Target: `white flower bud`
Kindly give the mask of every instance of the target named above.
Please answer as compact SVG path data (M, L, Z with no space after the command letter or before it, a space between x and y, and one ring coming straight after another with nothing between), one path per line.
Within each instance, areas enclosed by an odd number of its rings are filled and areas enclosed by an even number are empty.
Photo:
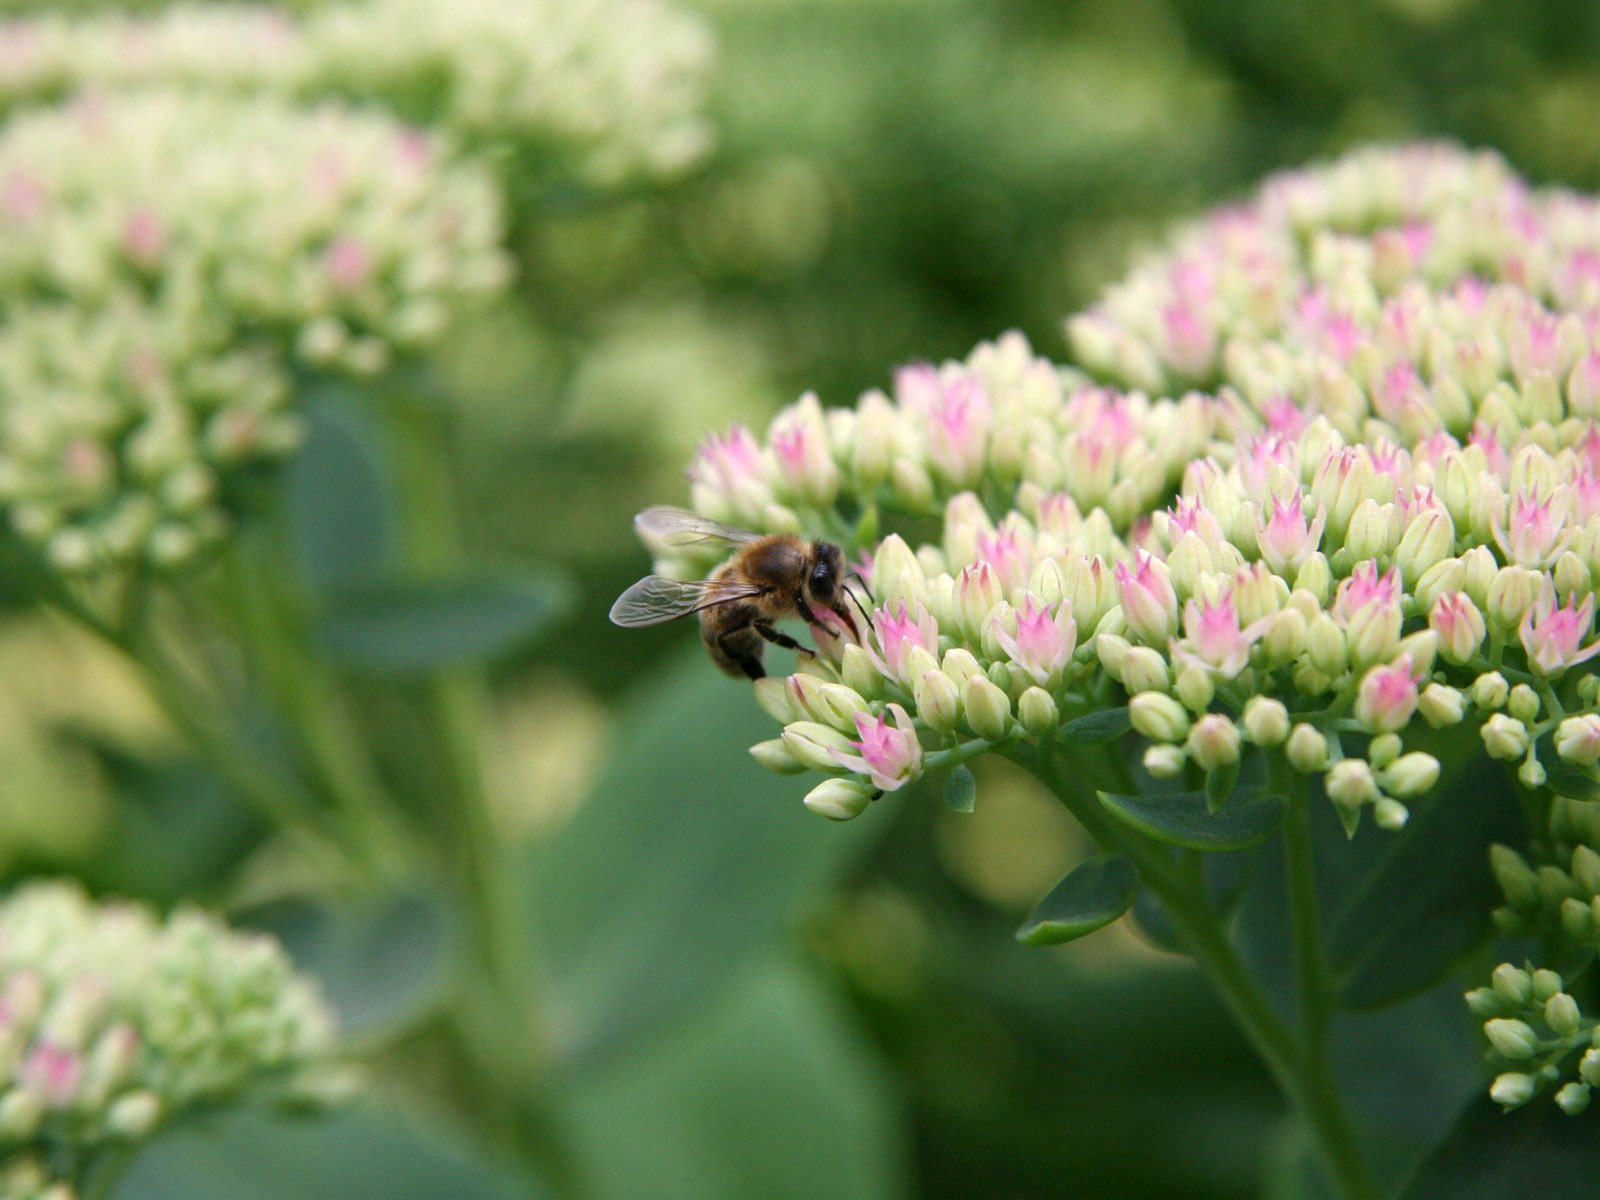
M1154 778L1174 778L1182 774L1188 757L1180 746L1166 743L1153 743L1146 747L1142 760L1145 770Z
M806 766L792 755L781 738L764 740L750 747L750 752L759 764L768 770L781 775L796 774L807 770Z
M833 778L824 781L808 792L803 801L808 809L831 820L842 821L852 819L865 811L874 797L876 789L855 779Z
M1263 696L1253 696L1246 703L1241 717L1246 737L1254 744L1267 747L1280 745L1289 737L1291 725L1287 710L1282 702L1274 698Z
M1163 693L1151 691L1134 695L1129 704L1129 716L1134 729L1152 741L1175 743L1184 741L1189 729L1189 715L1179 701Z
M1285 747L1287 757L1294 768L1303 774L1312 774L1322 770L1327 762L1329 748L1326 737L1312 725L1302 722L1293 727Z

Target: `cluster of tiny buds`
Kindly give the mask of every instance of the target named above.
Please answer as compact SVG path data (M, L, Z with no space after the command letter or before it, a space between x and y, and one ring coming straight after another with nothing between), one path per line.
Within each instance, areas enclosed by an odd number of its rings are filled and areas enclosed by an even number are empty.
M1557 1088L1553 1099L1566 1114L1576 1115L1588 1108L1593 1088L1600 1085L1600 1023L1584 1015L1574 997L1566 991L1562 976L1553 970L1523 968L1504 962L1493 971L1491 986L1467 992L1466 1000L1473 1014L1484 1021L1484 1030L1496 1062L1506 1068L1496 1076L1489 1091L1492 1098L1507 1109L1520 1107L1562 1080L1572 1055L1579 1055L1575 1076Z
M311 983L296 975L278 944L260 935L238 934L199 912L181 911L162 921L132 904L94 905L75 884L45 882L24 886L0 903L0 1080L0 1140L18 1195L46 1194L52 1177L31 1181L45 1166L67 1179L102 1147L146 1141L165 1122L199 1105L216 1106L253 1091L301 1104L331 1103L349 1089L348 1071L335 1061L331 1018Z
M0 202L9 234L0 252L0 393L0 503L12 528L66 575L139 561L165 568L185 562L228 529L225 480L248 468L280 458L299 442L299 423L290 403L293 366L370 375L434 342L463 303L501 287L508 277L497 188L488 173L449 159L435 140L381 116L329 108L306 110L269 98L151 92L108 98L81 97L66 107L18 115L0 133Z
M704 156L712 141L703 111L715 52L704 20L657 0L479 0L465 6L442 0L349 0L312 6L303 17L276 8L183 3L154 12L41 12L0 21L0 107L56 100L78 91L183 85L223 94L270 94L299 100L355 96L444 129L475 147L510 147L536 152L549 170L608 186L633 176L664 176L679 172Z

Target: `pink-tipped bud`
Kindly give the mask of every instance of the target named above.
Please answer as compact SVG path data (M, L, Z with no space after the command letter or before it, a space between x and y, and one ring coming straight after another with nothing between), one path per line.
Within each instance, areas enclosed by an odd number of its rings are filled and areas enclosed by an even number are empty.
M978 562L963 568L957 578L955 594L955 613L960 630L971 642L977 642L991 612L1004 597L999 578L993 568L987 562Z
M1559 755L1565 760L1580 766L1592 766L1600 762L1600 715L1589 713L1564 719L1556 730L1556 748Z
M1195 722L1188 735L1187 746L1190 755L1203 770L1210 772L1238 762L1241 742L1239 731L1231 719L1219 713L1207 713Z
M1133 568L1119 562L1114 571L1119 599L1129 630L1149 645L1164 646L1176 628L1178 609L1177 597L1164 564L1142 551L1138 551Z
M854 717L859 739L849 743L849 750L830 749L829 753L835 763L859 775L867 775L876 787L884 791L896 790L919 777L922 769L922 751L913 722L901 705L890 703L885 710L893 720L859 711Z
M1529 607L1520 624L1519 635L1531 668L1540 675L1552 676L1600 654L1600 639L1583 645L1593 628L1594 595L1585 595L1580 605L1574 596L1565 606L1557 607L1555 589L1547 581L1538 601Z
M995 637L1011 661L1038 685L1050 689L1059 684L1077 646L1077 628L1070 606L1063 601L1052 611L1029 594L1016 618L1016 633L1014 637L1001 628L995 628Z
M1429 613L1429 626L1438 636L1438 652L1449 662L1460 666L1475 657L1487 634L1487 625L1481 612L1466 593L1457 591L1443 594L1434 603Z
M1360 683L1354 709L1356 717L1366 729L1372 732L1398 731L1408 723L1417 706L1419 695L1410 657L1403 655L1392 664L1376 666L1367 671Z

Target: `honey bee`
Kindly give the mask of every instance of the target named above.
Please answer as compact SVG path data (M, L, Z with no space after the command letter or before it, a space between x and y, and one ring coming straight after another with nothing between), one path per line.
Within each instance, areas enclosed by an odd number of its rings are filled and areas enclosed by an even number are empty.
M699 542L723 542L738 548L735 554L704 581L684 581L651 574L628 588L611 607L610 620L621 627L645 627L698 612L701 635L714 662L727 674L759 679L765 675L762 658L766 641L807 655L814 652L775 627L775 621L796 614L812 626L823 626L817 611L831 612L859 640L858 628L843 601L855 598L848 588L842 552L838 546L823 541L809 542L794 534L756 534L674 507L658 506L642 511L635 519L636 528L670 546Z

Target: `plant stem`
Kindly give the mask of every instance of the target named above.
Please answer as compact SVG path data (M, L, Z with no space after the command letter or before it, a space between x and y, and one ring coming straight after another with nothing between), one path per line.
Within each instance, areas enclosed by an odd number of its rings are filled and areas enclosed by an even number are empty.
M1361 1158L1348 1117L1334 1088L1325 1052L1308 1056L1305 1044L1276 1012L1226 935L1221 917L1211 906L1199 881L1187 878L1165 848L1118 824L1099 804L1096 796L1081 783L1081 773L1066 768L1047 748L1037 753L1018 754L1019 759L1056 794L1104 851L1121 853L1138 865L1142 883L1157 895L1184 944L1215 985L1228 1009L1304 1123L1332 1185L1342 1200L1376 1200L1378 1193ZM1295 922L1296 961L1301 962L1300 941L1307 931L1298 913ZM1315 947L1317 979L1323 979L1319 942ZM1309 917L1311 935L1316 935L1314 892ZM1304 886L1314 888L1314 876L1306 872ZM1325 1019L1318 1041L1325 1047Z

